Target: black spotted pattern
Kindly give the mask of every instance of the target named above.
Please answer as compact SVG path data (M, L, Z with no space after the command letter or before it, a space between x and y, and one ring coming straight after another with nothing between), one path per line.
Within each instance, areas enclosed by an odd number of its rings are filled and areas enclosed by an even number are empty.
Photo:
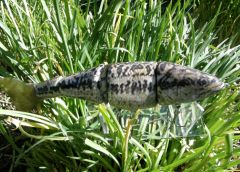
M124 63L109 65L101 65L98 67L67 77L57 78L41 83L35 85L37 96L44 98L47 98L59 96L64 96L77 97L92 101L96 103L108 102L117 107L134 110L138 108L145 108L154 106L158 103L163 104L168 104L185 102L188 100L194 100L208 95L211 90L207 87L212 87L216 85L216 83L221 83L218 78L201 72L197 70L171 63L165 62L158 63L154 62L136 62L134 63Z

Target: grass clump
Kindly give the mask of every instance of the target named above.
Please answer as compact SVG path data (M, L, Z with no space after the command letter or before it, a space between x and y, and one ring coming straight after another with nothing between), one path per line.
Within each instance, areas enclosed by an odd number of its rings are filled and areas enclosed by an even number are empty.
M226 1L209 1L205 0L200 2L199 3L194 10L193 15L197 17L198 19L196 23L196 25L202 27L205 23L207 21L211 18L215 16L220 7L220 10L219 15L217 19L215 29L216 27L216 31L218 31L217 36L214 42L214 44L218 44L225 40L229 40L230 39L232 43L232 45L239 45L240 41L240 37L238 29L240 26L240 1L238 0L232 1L234 0Z
M12 147L10 170L16 169L20 166L31 171L41 170L52 171L167 171L179 170L192 171L200 170L204 171L230 169L234 169L239 163L239 148L237 144L239 138L235 129L239 123L239 88L233 84L240 80L239 63L240 47L231 45L232 37L228 37L230 41L220 41L216 44L215 39L217 35L219 16L221 9L200 26L196 25L199 20L192 17L192 1L171 3L167 5L162 1L120 1L81 1L77 4L73 1L23 1L8 0L0 2L0 62L0 76L9 76L36 83L60 75L64 76L96 66L105 62L112 63L124 61L170 61L196 68L216 75L232 85L228 89L215 96L200 102L201 106L205 109L202 119L204 123L202 129L204 133L194 137L190 134L182 137L165 128L160 127L169 124L158 119L155 123L150 123L147 118L141 118L133 127L132 134L130 138L125 137L126 127L118 118L132 116L131 112L111 108L105 105L96 106L83 100L66 98L57 98L45 101L40 114L21 112L0 109L0 133L8 140L8 144ZM25 140L19 145L14 142L14 137L2 121L6 121L17 126L22 134L18 137ZM158 107L140 112L147 117L159 112L165 108ZM178 108L172 107L167 107L173 116ZM179 120L184 121L191 117L179 116ZM126 151L125 142L129 140ZM233 33L240 34L236 29ZM192 112L196 106L191 106Z

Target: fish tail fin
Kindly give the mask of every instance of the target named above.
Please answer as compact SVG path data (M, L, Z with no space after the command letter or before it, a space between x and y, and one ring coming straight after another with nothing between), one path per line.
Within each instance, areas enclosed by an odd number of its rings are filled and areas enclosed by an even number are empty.
M17 110L25 111L29 111L28 112L35 108L36 106L40 101L40 100L36 95L35 89L33 84L29 84L24 82L17 79L5 77L0 77L0 90L1 90L7 94L11 99Z

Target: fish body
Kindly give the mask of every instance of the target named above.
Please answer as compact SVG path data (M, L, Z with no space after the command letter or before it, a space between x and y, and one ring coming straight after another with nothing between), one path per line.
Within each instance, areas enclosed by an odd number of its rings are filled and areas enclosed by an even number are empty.
M195 69L168 62L136 62L132 63L128 62L127 63L109 64L104 64L86 71L65 77L60 77L33 85L35 90L35 96L40 99L50 98L60 96L65 96L79 98L91 101L98 104L103 103L109 103L116 107L133 110L147 108L155 106L158 104L162 104L166 105L171 104L177 104L199 100L214 94L223 89L226 85L216 77Z

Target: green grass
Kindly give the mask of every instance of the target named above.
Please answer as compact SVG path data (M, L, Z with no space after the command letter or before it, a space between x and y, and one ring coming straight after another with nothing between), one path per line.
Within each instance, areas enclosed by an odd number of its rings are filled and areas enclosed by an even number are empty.
M194 10L193 15L197 17L198 18L197 23L198 26L202 27L205 23L207 21L211 18L214 17L220 5L221 5L221 10L217 19L215 28L218 31L217 36L214 42L214 44L218 44L223 41L225 40L229 40L230 39L232 43L232 45L239 45L240 41L239 26L240 28L240 7L239 9L240 4L240 0L219 1L213 1L201 0L199 4Z
M58 75L67 75L87 69L105 62L110 63L125 61L170 61L184 65L188 65L213 74L232 85L218 95L199 102L205 110L203 114L196 111L196 105L190 105L191 115L180 115L176 118L177 108L170 106L168 111L163 107L158 107L142 111L139 120L134 123L131 137L126 137L126 129L119 119L129 118L134 113L102 105L94 105L83 100L68 98L58 98L44 101L41 111L37 114L0 109L0 132L5 138L12 149L9 155L11 160L10 171L24 166L30 171L40 170L45 171L169 171L177 170L194 171L220 171L226 169L235 169L239 161L239 133L236 129L240 121L239 87L233 85L240 79L239 61L240 47L232 44L233 37L227 35L229 42L222 39L216 43L216 38L219 33L218 23L222 13L221 9L216 5L216 10L211 18L207 18L202 25L198 25L199 19L193 18L191 7L192 1L170 3L165 9L163 1L133 1L127 0L123 4L121 0L111 1L80 1L78 5L73 1L26 1L18 2L14 0L0 1L0 75L15 77L25 81L37 83L54 77ZM199 114L198 126L200 132L196 135L189 133L183 137L174 121L190 121ZM18 126L22 134L17 139L12 135L9 127L4 121ZM205 13L199 4L199 14ZM164 113L169 112L167 117L161 114L160 108ZM239 30L233 29L234 34L239 35ZM153 123L150 118L157 119ZM19 145L21 139L25 140ZM198 131L196 127L192 131ZM2 147L0 151L7 149Z

